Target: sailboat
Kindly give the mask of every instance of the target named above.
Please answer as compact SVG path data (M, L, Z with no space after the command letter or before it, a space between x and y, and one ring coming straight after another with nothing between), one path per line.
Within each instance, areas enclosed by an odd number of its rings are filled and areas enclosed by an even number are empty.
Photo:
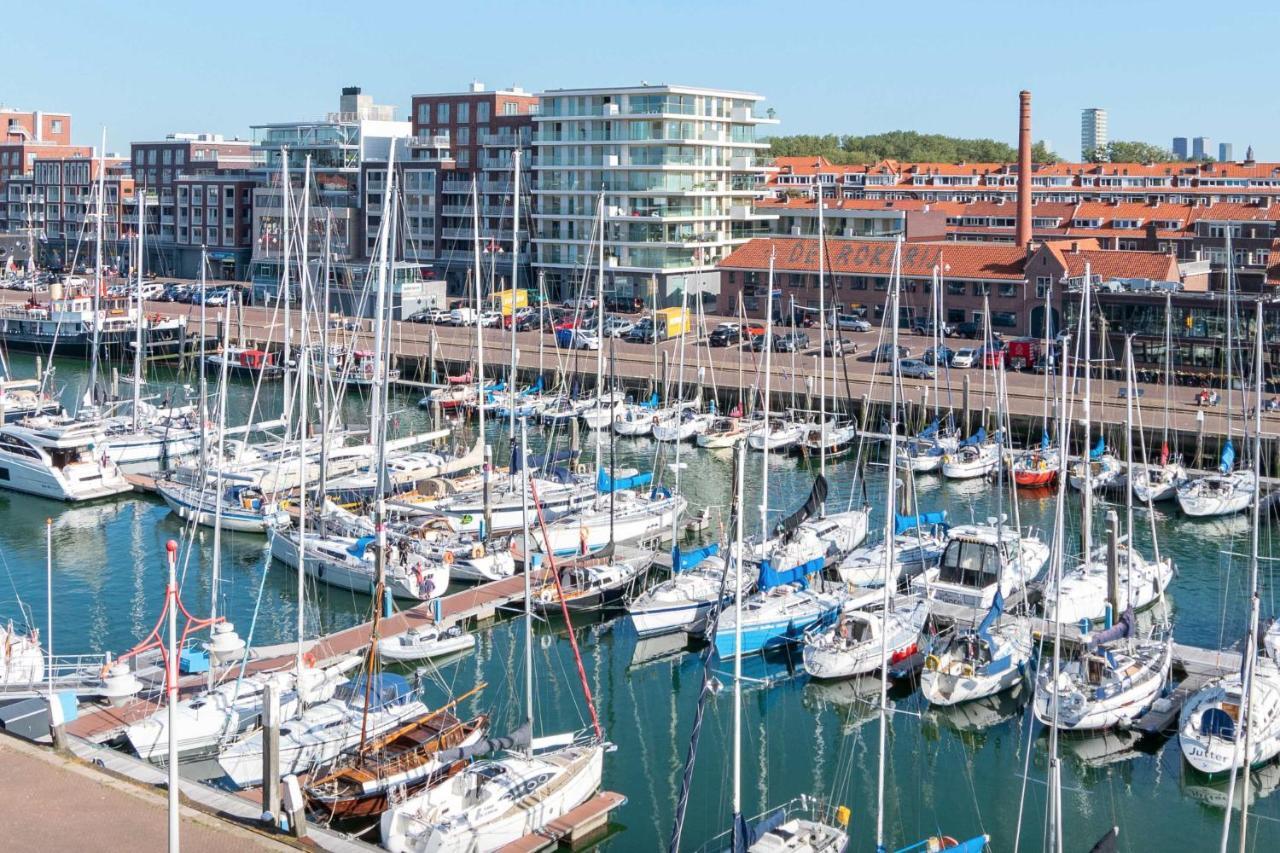
M1044 606L1045 618L1070 624L1102 621L1111 613L1131 608L1138 612L1161 601L1174 575L1173 563L1169 557L1149 559L1140 553L1134 541L1134 489L1125 489L1126 529L1125 541L1091 551L1091 543L1085 542L1085 549L1089 554L1082 564L1063 574L1059 593L1046 596ZM1134 434L1134 407L1132 346L1131 341L1126 344L1126 375L1130 392L1126 397L1126 428L1130 436ZM1083 498L1083 513L1092 514L1092 489L1086 489ZM1132 442L1128 452L1127 467L1132 471ZM1153 523L1151 532L1154 541L1157 533ZM1110 601L1113 580L1115 601ZM1092 526L1086 523L1085 531Z
M897 467L901 470L916 473L927 473L936 471L941 467L946 456L956 452L960 446L959 434L949 421L945 425L936 417L916 436L906 440L899 445L896 460Z
M695 634L703 633L712 609L725 604L741 585L745 595L753 588L754 580L750 575L738 573L734 562L727 570L719 553L719 546L715 544L684 553L678 546L672 548L672 577L628 601L627 609L636 632L641 638L679 631Z
M1216 679L1192 695L1182 706L1179 723L1179 742L1184 759L1199 771L1211 774L1231 772L1227 808L1230 813L1236 775L1242 771L1246 775L1244 801L1248 801L1248 775L1252 768L1270 761L1280 755L1280 659L1276 659L1273 638L1280 639L1274 625L1267 631L1260 649L1259 547L1262 524L1259 487L1263 414L1263 371L1262 304L1258 303L1255 372L1256 403L1253 464L1254 486L1251 535L1249 610L1240 670Z
M418 853L460 850L492 851L536 833L591 797L601 785L605 744L597 720L593 736L577 737L573 732L533 739L533 617L531 571L525 572L525 708L524 721L513 737L456 751L457 758L499 749L509 750L500 756L476 761L447 780L399 802L383 813L380 824L382 845L392 853ZM526 509L524 554L530 553L529 516ZM533 495L527 466L522 478L531 503ZM595 710L584 680L588 706L595 722ZM522 421L521 452L526 444L525 425ZM444 752L441 761L454 757ZM577 655L576 642L569 633Z
M1130 471L1130 482L1136 498L1143 503L1152 503L1175 499L1178 487L1187 480L1187 472L1182 463L1181 454L1170 454L1168 435L1171 417L1170 413L1173 359L1171 293L1167 293L1165 305L1166 320L1164 346L1165 357L1163 382L1164 386L1164 413L1163 434L1158 464L1145 464L1134 466Z
M943 476L948 479L973 479L987 476L996 470L1001 464L1002 435L1000 431L989 437L985 428L979 428L975 433L959 443L955 450L946 453L942 456L941 469Z
M1015 617L1001 621L1004 610L1004 596L997 594L992 606L976 629L954 631L932 638L920 677L920 692L931 705L949 706L995 696L1023 683L1032 654L1032 637L1028 620Z
M895 518L891 558L889 552L890 544L887 538L854 549L835 568L835 574L847 585L859 587L878 587L887 581L898 586L937 566L947 546L947 515L944 511L907 516L898 514Z

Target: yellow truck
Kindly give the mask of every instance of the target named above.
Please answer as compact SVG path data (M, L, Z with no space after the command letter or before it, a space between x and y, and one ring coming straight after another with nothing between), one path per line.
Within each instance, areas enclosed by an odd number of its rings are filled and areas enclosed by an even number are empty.
M497 291L492 294L493 303L499 307L501 314L505 316L510 315L516 310L527 307L529 303L527 290L523 289Z
M677 307L658 309L654 314L654 321L657 340L666 340L682 336L688 331L688 318L684 309Z

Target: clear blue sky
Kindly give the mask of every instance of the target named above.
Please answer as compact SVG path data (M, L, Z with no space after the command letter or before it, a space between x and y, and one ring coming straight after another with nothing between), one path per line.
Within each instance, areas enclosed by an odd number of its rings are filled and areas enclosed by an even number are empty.
M782 121L776 133L823 132L867 133L901 128L1014 141L1018 89L1033 90L1034 133L1070 159L1078 155L1080 109L1094 105L1108 109L1112 139L1141 139L1168 147L1174 134L1234 142L1237 160L1251 143L1259 159L1280 159L1280 114L1274 96L1274 40L1280 7L1274 0L1235 2L1217 6L1179 0L1107 2L914 2L908 3L808 2L522 2L241 2L47 0L17 4L4 14L0 100L6 105L73 112L76 141L93 145L106 125L109 150L126 151L130 140L158 138L171 131L208 131L247 137L249 124L319 117L336 106L339 87L358 83L380 103L397 104L406 118L411 94L462 90L473 78L494 87L516 84L532 91L561 87L666 82L752 90L764 94Z

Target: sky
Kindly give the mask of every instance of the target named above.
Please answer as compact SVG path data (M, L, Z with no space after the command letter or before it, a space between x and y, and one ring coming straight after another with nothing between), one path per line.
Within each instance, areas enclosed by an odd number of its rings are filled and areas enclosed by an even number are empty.
M56 0L13 4L2 17L0 105L72 112L75 142L96 145L105 126L108 151L126 152L130 141L158 139L173 131L211 132L248 138L250 124L319 118L336 109L340 87L356 84L407 119L412 94L461 91L475 79L495 88L517 85L533 92L556 88L665 82L753 91L764 95L782 123L772 133L871 133L900 129L1016 141L1018 90L1033 92L1033 134L1070 160L1078 157L1081 109L1096 106L1108 109L1111 139L1138 139L1169 147L1175 135L1234 142L1236 160L1251 143L1258 159L1280 159L1280 108L1272 95L1274 38L1280 2L1241 0L1220 8L1176 0L931 2L896 4L806 0L800 2L621 0L504 3L475 0L463 2L247 2L228 0L204 4L148 0Z

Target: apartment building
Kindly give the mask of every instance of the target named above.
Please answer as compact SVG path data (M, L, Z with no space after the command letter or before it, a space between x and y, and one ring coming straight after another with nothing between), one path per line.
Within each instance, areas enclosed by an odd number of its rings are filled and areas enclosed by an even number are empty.
M718 261L762 231L770 217L753 209L768 167L764 154L768 145L757 138L758 127L777 122L757 112L763 97L752 93L644 83L631 87L552 90L544 93L535 119L535 268L553 299L575 294L596 264L598 248L592 238L602 192L604 212L605 291L666 305L680 304L683 293L703 293L706 304L713 305L719 289Z
M1096 108L1087 108L1082 111L1081 126L1081 144L1080 155L1082 160L1088 159L1092 152L1104 150L1108 142L1108 119L1106 109Z
M303 202L299 192L308 163L312 178L307 236L310 251L314 257L326 249L338 260L361 258L364 252L362 166L367 161L387 162L392 144L412 135L412 123L395 119L396 107L377 104L357 86L342 89L338 110L316 120L271 123L252 126L253 173L259 182L253 192L252 271L255 299L274 299L279 286L283 253L283 205L282 174L287 164L291 189L291 216L299 216Z
M417 266L425 277L436 278L435 266L439 252L439 192L441 183L454 174L454 164L444 136L431 137L410 137L405 146L397 145L396 174L396 197L392 199L392 209L396 216L394 257ZM376 258L387 189L387 160L368 160L362 166L364 257ZM434 140L438 145L429 147Z
M16 204L23 213L25 226L36 230L38 235L37 257L42 265L55 269L70 269L93 263L96 249L97 224L95 220L99 174L102 169L105 195L103 226L103 255L105 264L120 267L128 265L128 242L137 231L136 213L128 212L134 198L134 185L127 158L81 156L64 158L35 159L31 175L10 180L6 189L10 209Z
M517 279L521 287L529 285L533 152L531 140L540 98L517 87L492 91L476 81L465 92L416 95L413 99L414 156L430 159L444 146L449 150L453 168L439 179L435 265L437 274L447 281L450 294L462 295L473 267L475 226L472 197L474 182L480 210L479 231L485 266L500 288ZM513 211L513 152L521 151L520 203L522 236L519 257L511 254Z
M37 110L27 111L10 108L0 108L0 232L19 232L25 230L33 214L25 200L32 185L25 185L12 194L8 190L9 181L16 178L31 177L36 159L44 160L89 157L95 152L91 146L71 145L71 114Z
M229 278L246 273L252 242L250 226L253 187L251 142L209 133L173 133L158 141L132 143L130 158L134 180L147 199L146 239L148 270L191 278L199 277L202 252L211 260L206 273L216 278Z

